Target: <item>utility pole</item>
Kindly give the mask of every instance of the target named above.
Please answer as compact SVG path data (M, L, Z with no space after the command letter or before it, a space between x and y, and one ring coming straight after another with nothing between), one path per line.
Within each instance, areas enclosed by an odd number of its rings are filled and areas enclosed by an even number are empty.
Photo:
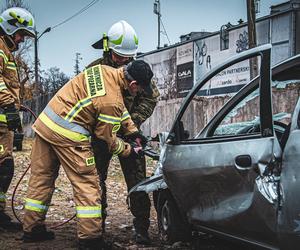
M247 9L248 29L248 39L249 49L257 46L256 39L256 18L255 13L256 15L255 6L255 0L246 0L247 2ZM250 79L252 79L256 76L258 75L258 68L257 57L250 59Z
M48 27L38 36L39 33L35 30L34 47L34 58L35 64L34 62L35 68L35 85L34 92L36 96L38 96L39 88L39 72L38 67L39 67L38 50L38 41L41 37L43 35L46 33L51 31L51 29L52 28Z
M160 47L160 35L161 31L160 30L161 24L161 20L160 5L160 0L155 0L154 5L154 10L153 8L154 15L155 13L158 17L158 42L157 49L161 48Z
M81 54L77 52L76 55L75 62L74 71L75 75L78 75L80 73L79 64L79 60L82 60L82 57L80 57Z
M35 29L34 47L34 61L35 69L34 67L35 75L35 81L34 90L34 94L37 96L39 88L38 83L39 82L38 75L38 63L39 65L38 58L38 39L37 37L38 33Z

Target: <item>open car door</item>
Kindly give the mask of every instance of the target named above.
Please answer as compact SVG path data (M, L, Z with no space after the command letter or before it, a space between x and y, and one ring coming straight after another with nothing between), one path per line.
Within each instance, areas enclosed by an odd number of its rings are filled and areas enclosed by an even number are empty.
M273 128L271 95L270 62L271 46L265 45L242 53L209 73L193 89L181 107L170 134L166 148L166 153L162 162L164 178L181 211L187 218L190 224L199 229L237 238L247 241L255 240L258 245L269 247L277 244L276 236L277 200L278 194L273 196L268 193L257 192L259 188L265 187L265 182L271 181L271 185L276 186L277 182L276 178L266 180L262 175L270 166L275 164L276 160L281 154L281 150ZM259 76L235 95L215 116L207 121L203 128L195 132L195 123L190 122L204 115L197 114L197 111L206 112L202 105L210 101L201 95L202 88L209 84L213 77L218 77L226 72L231 72L234 67L245 61L249 63L251 58L259 58ZM237 111L245 114L246 110L249 114L245 120L238 120L242 116L237 116ZM250 108L246 105L251 103ZM192 129L189 125L194 124ZM267 222L264 217L268 217Z

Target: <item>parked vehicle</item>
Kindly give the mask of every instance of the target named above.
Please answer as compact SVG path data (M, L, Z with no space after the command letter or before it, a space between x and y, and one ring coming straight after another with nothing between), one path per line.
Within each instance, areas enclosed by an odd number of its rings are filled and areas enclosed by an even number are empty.
M300 85L300 55L295 56L270 69L271 45L266 45L243 52L212 70L192 89L184 101L176 117L171 130L167 133L162 133L160 158L154 175L133 188L130 192L152 192L157 214L158 226L163 239L170 242L189 239L192 231L198 231L238 240L251 245L272 249L297 249L300 242L300 201L299 197L300 181L300 105L299 94L284 105L280 99L282 96L280 87ZM253 79L223 105L210 107L216 112L210 117L203 106L210 98L202 96L209 90L209 82L214 77L226 77L226 73L238 68L242 65L253 65L253 59L255 59L259 75ZM203 126L197 125L194 120L203 117ZM274 102L283 104L274 106Z

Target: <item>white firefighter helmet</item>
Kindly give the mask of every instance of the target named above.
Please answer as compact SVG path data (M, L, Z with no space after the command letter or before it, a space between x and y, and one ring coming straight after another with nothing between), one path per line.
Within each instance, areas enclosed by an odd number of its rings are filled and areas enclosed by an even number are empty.
M25 9L17 7L13 7L4 11L0 16L0 25L4 32L8 35L13 35L16 31L20 30L24 30L28 36L35 37L35 22L33 17L31 13Z
M137 51L138 47L138 40L137 35L135 31L132 26L125 21L123 20L122 20L112 25L108 32L107 37L108 35L108 47L112 50L117 54L124 57L132 57L136 56Z

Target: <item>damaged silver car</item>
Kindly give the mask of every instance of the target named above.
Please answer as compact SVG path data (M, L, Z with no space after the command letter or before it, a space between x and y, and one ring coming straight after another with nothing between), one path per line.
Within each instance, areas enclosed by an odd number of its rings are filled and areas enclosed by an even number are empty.
M157 169L153 176L134 187L130 192L152 192L157 215L158 225L163 240L171 242L189 239L193 231L204 232L241 241L245 243L270 249L297 249L300 242L300 201L298 194L300 187L300 103L298 99L300 91L300 55L294 56L270 69L271 45L265 45L244 52L212 70L193 88L185 99L176 117L171 130L161 135L161 148ZM250 65L254 78L233 96L209 96L211 82L225 77L229 73ZM282 102L285 96L294 96L287 102Z

